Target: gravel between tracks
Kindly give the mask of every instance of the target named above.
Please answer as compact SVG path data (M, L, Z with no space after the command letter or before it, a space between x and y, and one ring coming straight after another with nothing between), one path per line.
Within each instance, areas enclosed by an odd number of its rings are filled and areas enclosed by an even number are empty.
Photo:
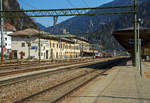
M41 93L42 94L36 96L31 99L28 99L22 103L50 103L54 100L66 93L77 87L86 81L98 74L98 72L92 72L94 73L89 73L89 74L80 78L78 78L70 82L69 82L57 87L57 88L51 90L45 91L47 92Z
M1 87L0 90L0 103L10 103L14 102L14 101L26 96L31 95L31 94L41 90L44 88L47 88L51 86L56 85L59 81L59 83L70 79L71 78L76 77L74 76L78 76L85 73L86 72L90 71L93 69L88 69L88 70L83 68L81 69L76 69L69 71L61 72L58 74L54 74L50 75L40 78L29 80L19 83L6 87Z
M63 66L72 65L73 64L77 64L78 62L69 62L67 63L61 63L57 64L59 63L53 64L40 64L34 65L36 64L32 65L31 64L27 65L23 65L17 66L15 68L15 65L12 69L12 67L7 67L5 68L6 67L2 68L4 69L0 68L0 77L4 77L7 76L5 77L9 76L7 77L17 74L21 74L27 72L35 71L40 70L47 69L47 67L50 68L58 67ZM85 61L81 61L83 62L80 62L81 63L85 63ZM86 60L86 62L89 62L89 60ZM40 66L41 68L42 69L39 68ZM13 69L16 68L18 69Z
M52 62L50 65L50 63L48 64L30 64L26 65L28 64L24 65L20 65L5 67L0 67L0 73L7 72L15 71L20 70L24 70L33 68L37 67L48 66L54 67L55 66L66 65L70 63L61 63L57 64L56 62L56 64L52 64Z

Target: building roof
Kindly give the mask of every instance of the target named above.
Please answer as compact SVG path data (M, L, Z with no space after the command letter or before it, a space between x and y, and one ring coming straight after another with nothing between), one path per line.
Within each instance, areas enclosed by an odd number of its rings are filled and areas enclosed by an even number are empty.
M65 38L61 38L62 41L68 41L66 42L76 43L74 42L76 41Z
M129 27L129 28L120 29L116 31L115 30L112 34L125 49L129 51L129 52L133 50L133 46L130 46L129 41L129 40L133 39L134 41L134 28L133 27ZM150 46L150 28L148 28L140 27L140 28L139 32L140 31L139 35L140 33L140 38L144 40L144 46Z
M127 27L129 28L120 29L116 31L112 32L115 33L116 33L125 32L123 33L128 32L133 32L134 31L134 27ZM148 32L149 31L150 33L150 28L141 27L140 25L140 31L144 32ZM138 28L137 29L138 31Z
M89 42L86 38L82 37L79 37L75 35L70 34L66 34L65 37L68 38L74 38L82 41Z
M20 37L29 36L27 37L31 37L35 36L33 37L37 36L38 37L40 33L40 37L46 39L60 40L59 39L59 37L61 41L69 42L74 43L74 41L66 38L64 37L59 36L61 35L53 35L46 32L37 30L32 28L28 28L28 29L17 31L13 33L10 34L10 36L15 37L19 36Z
M16 28L12 25L8 23L6 24L4 24L4 31L16 31ZM1 28L1 27L0 26L0 28Z
M20 37L29 36L30 37L35 36L39 36L39 33L41 38L50 39L58 40L60 37L62 41L65 41L74 43L75 41L69 38L75 38L79 40L81 40L87 42L89 41L84 38L75 36L75 35L68 34L62 35L53 35L47 32L37 30L32 28L28 28L28 29L17 31L13 33L12 33L9 35L13 37L20 36L18 37L22 36Z
M28 29L17 31L13 33L10 34L10 36L35 36L40 35L38 34L42 32L32 28L28 28Z
M16 28L12 25L8 23L4 25L4 28L8 31L16 31Z

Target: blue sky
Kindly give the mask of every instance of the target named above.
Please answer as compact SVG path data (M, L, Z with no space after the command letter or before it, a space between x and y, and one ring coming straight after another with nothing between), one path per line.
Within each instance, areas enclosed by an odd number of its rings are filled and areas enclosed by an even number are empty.
M103 4L114 0L18 0L19 3L21 8L26 9L26 10L29 9L53 9L68 8L74 8L89 7L94 7L99 6ZM52 25L53 23L53 18L51 17L43 17L45 18L41 17L43 18L34 18L35 21L38 22L47 27ZM58 23L59 23L71 17L59 17L58 19Z

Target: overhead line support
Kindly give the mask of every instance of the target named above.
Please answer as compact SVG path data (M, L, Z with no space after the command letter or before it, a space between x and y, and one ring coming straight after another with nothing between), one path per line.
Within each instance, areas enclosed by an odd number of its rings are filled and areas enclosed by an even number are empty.
M130 5L126 6L115 6L103 7L87 8L76 8L60 9L53 9L37 10L18 10L0 11L4 13L2 14L6 14L2 16L7 17L11 17L9 18L13 17L11 18L18 17L48 17L53 16L51 17L60 16L75 16L90 15L99 15L114 14L125 14L132 13L134 12L133 7L133 5ZM102 9L100 10L107 9L114 9L118 11L110 12L89 12L89 10L98 10ZM128 9L130 10L123 11L117 10L120 9ZM23 15L23 13L27 14L27 16L25 15Z

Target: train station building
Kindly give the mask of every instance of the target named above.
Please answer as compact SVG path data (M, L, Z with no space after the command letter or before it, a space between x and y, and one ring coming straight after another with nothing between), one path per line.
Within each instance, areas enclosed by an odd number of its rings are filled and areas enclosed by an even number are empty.
M12 46L12 50L11 54L12 58L25 59L30 58L35 59L39 59L39 52L40 54L40 59L57 59L72 58L76 58L82 56L83 52L90 52L90 45L88 41L86 39L78 37L74 35L67 34L63 35L54 35L41 31L34 29L31 28L27 29L15 32L10 35L12 37L12 41L11 46ZM39 45L40 43L40 47Z
M4 27L4 32L3 30L4 36L4 55L8 55L11 50L11 36L8 35L16 31L15 27L9 24L5 24ZM0 43L0 54L1 52L1 41ZM0 41L1 39L1 35L0 36ZM0 33L1 34L1 30Z

